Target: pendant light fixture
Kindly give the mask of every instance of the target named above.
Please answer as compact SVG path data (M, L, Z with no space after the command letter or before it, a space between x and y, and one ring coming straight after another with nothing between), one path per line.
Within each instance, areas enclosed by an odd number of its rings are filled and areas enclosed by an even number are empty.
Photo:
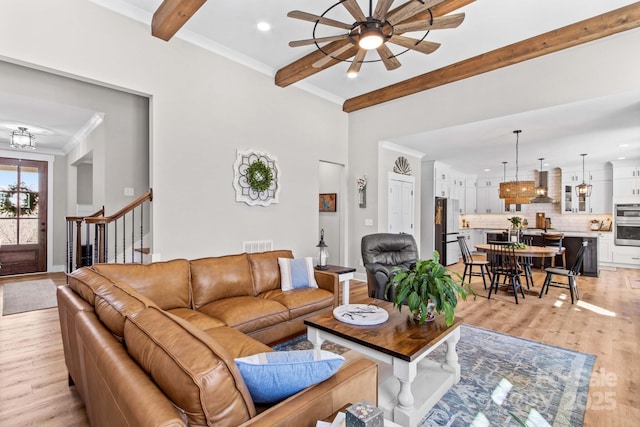
M28 132L26 127L18 127L18 130L16 130L11 133L11 137L10 146L13 148L27 149L25 148L35 149L35 138L32 134Z
M583 182L575 187L576 191L576 195L579 197L585 198L586 197L590 197L592 189L592 185L590 184L586 184L585 181L585 156L588 154L581 154L583 162Z
M535 181L518 181L518 157L519 135L522 131L520 130L515 130L512 132L516 134L516 170L515 181L504 182L500 184L499 195L500 199L505 199L506 204L508 199L510 204L530 204L531 199L535 197Z

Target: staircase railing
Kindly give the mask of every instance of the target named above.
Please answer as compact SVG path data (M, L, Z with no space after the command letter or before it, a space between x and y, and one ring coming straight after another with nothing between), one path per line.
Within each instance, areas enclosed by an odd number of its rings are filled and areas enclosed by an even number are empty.
M142 195L111 216L104 216L104 208L92 215L85 217L67 217L68 234L67 239L67 267L69 273L79 267L96 263L108 263L112 262L131 263L143 263L144 255L150 252L147 241L150 240L149 233L150 216L152 196L152 189ZM85 245L81 245L84 239Z

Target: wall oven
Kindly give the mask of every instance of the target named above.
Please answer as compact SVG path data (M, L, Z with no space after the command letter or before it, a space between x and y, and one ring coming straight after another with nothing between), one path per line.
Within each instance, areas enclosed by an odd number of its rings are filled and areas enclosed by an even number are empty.
M640 246L640 203L638 204L619 204L615 205L615 245L620 246Z

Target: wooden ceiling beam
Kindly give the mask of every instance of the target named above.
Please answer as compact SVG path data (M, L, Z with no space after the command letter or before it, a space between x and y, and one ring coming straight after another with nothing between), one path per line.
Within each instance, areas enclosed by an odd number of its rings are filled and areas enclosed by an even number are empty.
M618 33L640 27L640 1L630 5L533 37L415 77L350 99L343 104L343 111L352 112L450 83L461 80L541 56L586 43Z
M352 57L356 54L358 49L355 45L354 48L338 56L341 60L332 60L321 68L315 68L311 65L326 55L322 51L316 50L277 71L275 77L275 84L281 87L285 87L302 80ZM443 16L475 1L476 0L447 0L432 8L433 16ZM323 47L324 50L329 52L334 51L347 44L348 40L333 42ZM393 10L394 11L404 7L406 3ZM420 16L425 17L424 13L416 17ZM430 16L427 11L426 16Z
M207 0L164 0L153 15L151 27L152 31L152 35L168 42L175 34L197 11Z

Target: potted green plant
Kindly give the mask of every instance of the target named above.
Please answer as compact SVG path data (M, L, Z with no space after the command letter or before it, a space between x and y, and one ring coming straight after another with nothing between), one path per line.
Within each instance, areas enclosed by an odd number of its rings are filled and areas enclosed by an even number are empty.
M522 222L522 218L518 217L519 216L515 216L507 219L511 222L513 230L515 230L521 228Z
M454 280L450 271L439 263L439 253L434 250L433 259L425 260L417 260L415 265L411 269L396 268L392 269L393 277L387 286L386 292L395 287L392 304L402 311L402 305L406 304L420 324L432 319L433 311L439 314L444 313L447 326L453 325L455 310L460 296L464 301L469 294L476 295L470 285L463 285L460 275L456 273L458 280Z

